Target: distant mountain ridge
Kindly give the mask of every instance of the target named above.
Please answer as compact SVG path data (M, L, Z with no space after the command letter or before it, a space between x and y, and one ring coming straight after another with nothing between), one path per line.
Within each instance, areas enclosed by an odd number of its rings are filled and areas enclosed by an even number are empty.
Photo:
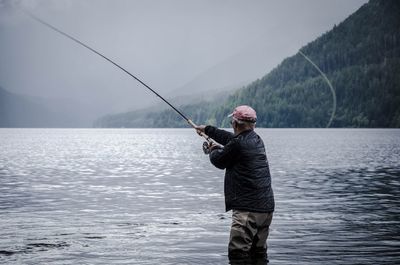
M80 110L83 106L77 103L66 100L56 99L46 99L12 93L1 87L0 88L0 128L40 128L77 127L90 127L90 117L86 117L82 115Z
M11 93L4 89L5 88L0 87L0 127L42 127L46 125L43 122L43 116L47 119L50 118L48 110L44 107L34 102L27 97Z
M96 120L93 125L95 127L112 127L123 128L152 127L160 127L156 125L164 122L161 120L157 119L157 114L166 112L173 115L167 118L173 123L175 113L170 113L169 106L160 100L158 104L145 108L122 113L112 114L106 115ZM227 87L216 90L194 93L191 95L184 95L166 99L175 106L181 106L184 102L186 107L192 105L197 106L198 104L207 105L213 105L216 99L223 101L227 99L235 90L231 87Z
M400 127L400 2L395 0L371 0L330 31L300 49L327 75L336 90L337 100L337 110L331 127ZM318 71L298 53L286 59L268 74L237 91L226 99L180 106L181 111L198 123L209 123L221 126L229 126L226 116L236 105L247 104L253 106L258 112L258 127L325 127L332 113L332 95L325 81ZM184 127L188 125L174 111L170 109L148 113L135 113L111 115L97 121L95 126L102 127Z

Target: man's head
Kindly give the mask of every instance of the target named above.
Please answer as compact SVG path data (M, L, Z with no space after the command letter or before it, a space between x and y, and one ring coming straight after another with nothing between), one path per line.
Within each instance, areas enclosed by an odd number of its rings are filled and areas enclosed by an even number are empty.
M246 105L242 105L237 107L234 110L228 117L232 117L231 123L235 134L238 134L245 130L254 129L257 119L256 111L252 108Z

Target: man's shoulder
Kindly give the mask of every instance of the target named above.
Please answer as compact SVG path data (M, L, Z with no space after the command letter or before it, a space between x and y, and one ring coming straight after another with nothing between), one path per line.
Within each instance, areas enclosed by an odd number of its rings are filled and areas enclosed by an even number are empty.
M251 131L247 131L241 134L236 137L238 144L244 147L248 148L264 146L263 140L261 138L254 130L249 130Z
M259 137L257 133L253 130L248 130L246 131L245 131L236 136L235 138L241 141L244 141L248 139L257 138Z

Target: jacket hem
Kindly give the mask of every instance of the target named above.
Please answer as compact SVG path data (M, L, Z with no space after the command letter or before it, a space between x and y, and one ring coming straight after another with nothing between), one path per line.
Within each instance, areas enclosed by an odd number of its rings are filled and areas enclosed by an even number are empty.
M244 207L228 207L230 208L226 208L226 212L228 212L230 210L236 210L252 212L261 213L269 213L274 212L275 209L274 208L272 209L259 209Z

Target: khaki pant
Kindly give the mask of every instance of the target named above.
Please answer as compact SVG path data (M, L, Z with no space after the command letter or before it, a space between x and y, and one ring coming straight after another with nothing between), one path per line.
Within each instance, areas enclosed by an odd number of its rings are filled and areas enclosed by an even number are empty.
M228 251L230 258L246 258L250 256L262 257L266 257L267 247L267 240L269 232L269 227L272 221L273 213L256 213L237 210L233 210L232 217L232 223Z

